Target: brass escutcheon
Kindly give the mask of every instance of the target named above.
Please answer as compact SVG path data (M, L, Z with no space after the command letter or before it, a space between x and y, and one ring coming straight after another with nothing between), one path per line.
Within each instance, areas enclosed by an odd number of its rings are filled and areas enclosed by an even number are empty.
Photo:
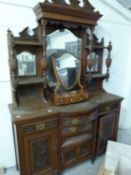
M41 124L36 125L36 130L44 130L46 127L45 123Z
M73 119L72 122L73 125L75 125L79 124L79 119Z
M76 127L72 127L71 129L70 127L71 132L76 132L77 130L77 128Z

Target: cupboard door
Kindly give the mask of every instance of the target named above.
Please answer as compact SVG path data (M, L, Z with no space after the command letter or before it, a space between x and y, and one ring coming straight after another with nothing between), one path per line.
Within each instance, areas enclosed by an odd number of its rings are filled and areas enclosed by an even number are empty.
M44 132L40 132L32 135L28 135L24 136L24 143L25 159L25 163L26 175L45 175L49 174L57 169L57 144L56 135L57 137L56 131L54 128L53 130Z
M69 147L62 149L62 168L65 168L70 166L81 161L90 158L88 157L92 157L92 141L90 140L88 141L83 142L85 143L81 143L75 144Z
M101 154L102 153L106 150L107 142L109 140L114 140L115 138L116 121L117 116L117 112L114 112L110 113L101 117L100 116L99 123L98 133L97 148L97 154Z

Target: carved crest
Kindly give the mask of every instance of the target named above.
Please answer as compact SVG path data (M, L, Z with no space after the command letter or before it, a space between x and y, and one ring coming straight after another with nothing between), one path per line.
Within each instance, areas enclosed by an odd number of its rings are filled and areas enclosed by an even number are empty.
M53 3L64 5L67 5L64 0L52 0Z
M25 40L28 39L28 40L31 39L31 40L39 38L38 37L38 28L36 28L32 30L33 34L34 35L30 35L29 31L29 27L26 27L26 28L22 30L19 34L21 39Z
M83 8L84 9L88 11L94 11L94 7L87 1L89 0L83 0L84 5Z
M74 0L70 0L70 5L74 7L81 7L79 6L80 2L79 0L75 0L74 2Z
M66 5L67 7L67 5L75 8L80 9L80 8L85 10L88 11L93 11L94 9L94 7L87 1L89 0L83 0L83 7L80 6L80 0L69 0L70 5L69 3L68 5L65 1L66 0L52 0L52 3L48 0L45 0L44 3L44 4L53 4Z
M69 3L68 3L64 0L52 0L52 2L51 2L48 0L44 1L46 2L40 3L36 6L35 5L34 12L36 13L37 19L38 21L44 19L44 20L46 19L56 21L72 23L83 25L96 25L96 24L98 20L102 15L98 12L96 12L94 11L94 7L90 4L88 0L83 0L83 6L80 1L81 0L69 0Z

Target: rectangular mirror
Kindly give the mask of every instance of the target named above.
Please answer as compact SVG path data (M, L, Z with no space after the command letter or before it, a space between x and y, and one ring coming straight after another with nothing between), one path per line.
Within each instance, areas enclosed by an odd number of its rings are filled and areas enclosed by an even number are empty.
M35 76L36 74L36 56L32 54L29 52L24 51L17 55L17 63L18 67L17 65L18 72L18 76Z

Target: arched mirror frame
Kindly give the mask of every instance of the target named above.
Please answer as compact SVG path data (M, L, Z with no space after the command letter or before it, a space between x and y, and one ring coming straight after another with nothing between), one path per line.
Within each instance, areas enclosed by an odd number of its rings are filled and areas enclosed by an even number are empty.
M57 30L61 30L66 29L73 33L76 36L81 39L81 48L80 61L80 65L79 70L75 84L76 84L77 88L77 90L73 90L73 88L68 94L68 90L67 90L64 95L58 94L58 90L62 85L62 84L59 78L58 74L56 70L56 64L54 60L55 58L52 57L52 64L54 71L54 75L56 79L56 86L52 88L54 88L53 96L52 100L53 99L54 104L58 105L74 103L86 100L88 97L88 95L86 91L84 91L84 87L81 82L82 68L83 46L83 31L85 31L85 29L83 26L75 24L65 22L57 21L47 20L49 21L44 20L45 30L44 36L45 54L46 59L48 59L46 54L47 42L47 36L52 33L56 31ZM48 75L47 76L48 78Z

